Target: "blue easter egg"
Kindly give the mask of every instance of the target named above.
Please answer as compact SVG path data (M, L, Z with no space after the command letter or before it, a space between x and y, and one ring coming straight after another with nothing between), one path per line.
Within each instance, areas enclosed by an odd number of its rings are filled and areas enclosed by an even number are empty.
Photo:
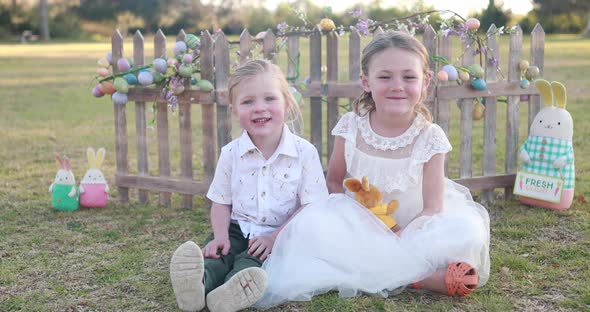
M183 41L177 41L174 46L173 49L173 53L178 56L183 54L186 53L187 49L187 46L185 42Z
M165 74L167 70L168 66L167 62L165 59L161 58L155 58L153 62L153 66L154 70L163 74Z
M452 65L448 64L442 67L442 71L443 69L448 75L448 79L449 81L453 81L458 79L458 72L456 68Z
M142 85L149 85L153 83L153 77L151 73L147 71L141 71L138 76L138 82Z
M136 76L134 74L130 73L123 76L123 77L127 82L130 85L136 85L138 84L138 80Z
M128 99L127 95L124 93L116 92L112 94L112 99L113 103L119 105L123 105L127 103Z
M480 78L477 78L471 81L471 83L472 87L480 91L486 90L487 86L485 80L484 80Z
M519 84L521 89L526 89L528 88L530 84L529 80L525 79L521 79Z

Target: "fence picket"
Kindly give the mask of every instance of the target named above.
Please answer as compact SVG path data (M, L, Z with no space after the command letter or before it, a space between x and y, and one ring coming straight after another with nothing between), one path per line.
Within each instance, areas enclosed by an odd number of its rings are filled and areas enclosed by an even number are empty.
M171 174L170 163L169 125L168 122L168 103L156 102L156 122L158 142L158 169L159 177L166 178L170 178ZM159 28L154 38L154 58L166 58L166 37L162 31ZM160 192L159 197L159 204L166 207L171 207L171 192Z
M349 80L352 82L356 82L360 81L361 67L361 38L357 28L352 28L349 38ZM354 97L350 97L351 104L358 96L360 96L360 92ZM350 104L348 109L353 110L354 108Z
M544 70L544 65L545 33L543 29L539 23L537 23L531 33L530 40L531 40L530 47L530 65L534 66L538 66L540 72L540 76L543 77ZM536 95L531 95L533 96L529 96L529 106L528 123L527 132L530 127L536 114L539 112L542 106L540 96Z
M128 174L128 142L126 114L126 105L120 105L114 104L115 137L116 154L117 180L120 176L124 176ZM118 29L116 30L111 39L112 49L112 53L113 73L118 73L117 63L119 59L123 57L123 37ZM129 187L121 186L117 181L119 198L123 202L129 202Z
M241 33L239 43L240 41L239 54L239 64L243 64L247 61L251 59L252 41L252 37L248 30L244 29Z
M146 104L144 101L135 101L136 127L136 138L137 160L138 176L148 176L148 143L147 139ZM133 38L133 44L134 50L133 57L135 66L139 67L145 65L144 50L144 39L140 31L137 30ZM146 204L149 200L149 195L146 189L138 189L138 199L141 204Z
M327 81L329 85L338 81L338 36L334 33L327 34ZM326 130L327 136L327 150L328 160L332 152L334 141L334 136L331 135L331 131L336 125L339 119L339 114L338 97L327 97L327 126Z
M474 100L473 98L457 99L460 109L461 114L460 127L460 151L459 164L460 162L459 174L460 178L472 177L472 136ZM465 67L478 62L474 58L475 44L474 40L471 39L464 42L463 47L462 65ZM485 63L480 65L485 66Z
M208 185L211 180L213 179L216 161L217 148L216 148L215 105L201 105L201 121L202 139L203 165L205 176L204 182ZM214 55L213 48L214 44L213 39L208 31L204 31L201 37L200 57L201 73L201 78L215 83L214 68Z
M319 153L321 161L323 160L322 127L322 96L310 97L310 125L311 143L315 146ZM310 71L311 85L319 85L321 91L322 75L321 71L322 61L322 52L321 48L322 40L320 30L316 28L316 30L310 37Z
M519 113L520 107L519 105L520 97L516 96L507 96L506 138L505 159L505 167L506 173L512 174L516 172L517 166L517 156L519 128ZM510 33L510 40L508 66L508 80L518 82L520 79L520 73L519 64L521 59L522 49L522 30L519 25L516 25L514 30ZM512 188L505 188L505 197L509 199L512 195Z

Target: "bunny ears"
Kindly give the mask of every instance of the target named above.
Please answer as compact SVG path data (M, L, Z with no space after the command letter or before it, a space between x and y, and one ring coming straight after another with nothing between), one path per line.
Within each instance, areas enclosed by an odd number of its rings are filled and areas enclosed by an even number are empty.
M61 168L65 170L71 170L71 165L70 161L67 156L64 155L63 160L61 157L57 152L54 153L55 157L55 158L60 167Z
M370 191L370 185L366 176L364 176L363 175L362 182L354 178L349 178L344 180L344 184L347 189L352 192L358 192L362 190L366 192Z
M565 86L561 83L556 81L550 82L546 80L542 79L535 80L535 84L541 95L546 106L556 106L560 108L565 109L567 102L566 90ZM555 102L558 105L554 105Z
M99 169L103 163L106 151L102 147L98 149L97 154L92 147L88 147L87 152L88 163L90 168L93 169Z

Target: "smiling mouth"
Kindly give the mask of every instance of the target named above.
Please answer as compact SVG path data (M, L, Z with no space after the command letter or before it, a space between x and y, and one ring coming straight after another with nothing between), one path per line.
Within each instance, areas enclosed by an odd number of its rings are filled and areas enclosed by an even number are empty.
M259 118L252 120L253 123L258 124L262 124L267 122L271 120L271 118Z

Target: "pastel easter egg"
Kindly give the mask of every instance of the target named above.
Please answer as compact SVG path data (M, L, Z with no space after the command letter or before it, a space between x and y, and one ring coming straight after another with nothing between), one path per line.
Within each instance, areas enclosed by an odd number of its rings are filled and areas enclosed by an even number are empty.
M204 79L202 79L197 82L197 85L200 91L207 92L211 92L214 88L213 84L209 81Z
M154 70L163 74L165 74L167 70L168 66L168 64L166 60L162 58L155 58L153 62L153 66Z
M478 102L477 101L474 105L472 113L472 119L475 120L479 120L483 118L485 110L485 106L482 104Z
M99 97L105 96L103 95L105 94L101 91L100 84L97 84L93 89L92 94L93 96L98 98Z
M167 65L170 67L176 67L178 63L178 60L174 58L168 58L167 61Z
M151 73L147 71L141 71L138 76L138 83L144 86L149 85L153 83L153 77Z
M127 82L124 78L120 77L116 77L118 78L115 78L114 83L115 90L120 93L128 93L129 87L128 83Z
M447 64L442 67L442 71L443 69L448 75L448 80L453 81L458 79L458 72L454 65Z
M525 72L525 78L528 80L533 80L539 77L540 73L540 71L538 67L536 66L529 66Z
M460 72L459 73L459 79L460 79L465 82L469 81L470 80L470 76L468 72L462 71Z
M331 31L335 29L336 28L335 24L332 19L327 18L323 18L320 22L319 24L321 29L324 31Z
M138 80L136 76L134 74L130 73L123 76L123 77L127 82L130 85L136 85L138 84Z
M183 85L179 85L175 87L171 90L174 95L179 95L183 93L185 89Z
M188 54L184 54L183 59L182 58L183 63L188 64L192 63L193 59L193 56L191 54L187 53Z
M200 41L198 37L196 35L192 34L187 34L186 36L185 34L184 42L186 43L187 47L194 50L195 49L200 45Z
M112 82L108 81L105 81L100 84L100 90L105 94L112 94L116 91Z
M191 64L182 64L179 69L179 74L183 77L191 77L193 70Z
M437 74L437 80L442 81L440 82L445 82L449 80L449 77L446 71L442 70L440 70Z
M193 76L192 78L191 76L191 85L193 85L193 86L197 84L198 80L197 78Z
M468 68L471 76L477 78L483 78L485 72L484 71L484 70L479 64L475 63L473 64L471 64Z
M257 34L256 35L254 39L259 42L263 40L266 35L266 31L262 31Z
M475 30L479 28L480 26L480 22L478 19L474 18L468 18L465 23L468 29L471 30Z
M528 88L530 84L529 80L525 79L521 79L519 84L520 88L525 89L527 89Z
M524 102L529 101L529 95L520 95L519 100L521 101L519 102Z
M471 85L477 90L481 91L486 90L487 86L485 80L484 80L480 78L477 78L471 81Z
M176 55L181 55L187 52L187 46L185 42L183 41L177 41L174 46L173 49L173 53Z
M124 72L129 70L131 67L131 66L128 59L124 58L120 58L117 62L117 68L120 72Z
M134 61L132 57L128 57L125 59L127 59L129 63L131 68L135 67L134 66Z
M153 77L153 81L156 83L158 83L164 80L164 74L160 73L162 72L155 71L153 72L151 72L151 73Z
M105 58L102 58L97 61L97 63L98 67L103 68L108 68L110 66L110 62Z
M107 52L106 54L106 58L110 65L111 63L112 65L112 52Z
M116 92L112 94L112 99L113 103L119 105L123 105L127 103L128 101L128 99L127 94L118 92Z
M97 69L97 74L101 77L105 77L109 76L109 70L107 68L101 67Z
M529 62L526 60L521 60L519 64L519 68L520 70L524 70L528 69L529 65Z

